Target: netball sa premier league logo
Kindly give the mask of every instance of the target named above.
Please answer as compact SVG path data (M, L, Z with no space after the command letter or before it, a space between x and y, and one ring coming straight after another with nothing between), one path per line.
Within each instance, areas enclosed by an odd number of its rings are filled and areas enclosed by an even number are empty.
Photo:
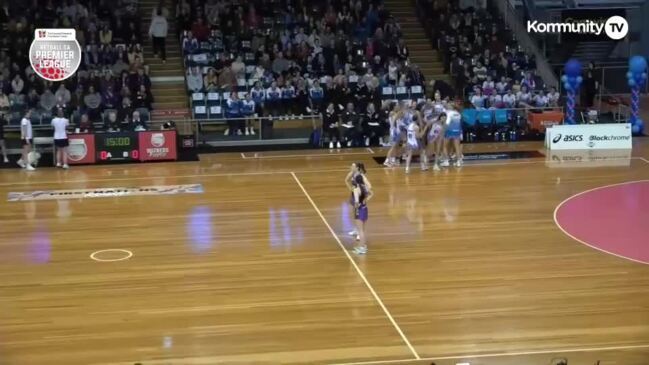
M51 81L61 81L73 76L79 67L81 60L81 49L76 37L76 31L73 29L36 29L34 39L29 50L30 63L37 75L44 79Z

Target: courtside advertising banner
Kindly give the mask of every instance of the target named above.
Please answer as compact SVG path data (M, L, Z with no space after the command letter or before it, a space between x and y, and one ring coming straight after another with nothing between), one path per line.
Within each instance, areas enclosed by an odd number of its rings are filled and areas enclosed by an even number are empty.
M618 167L631 166L632 149L614 150L592 150L555 150L546 152L546 166L552 168L582 168L605 167Z
M64 80L74 75L78 69L81 62L81 49L76 37L76 33L75 29L35 29L34 40L30 46L29 55L30 62L33 69L37 75L46 80L55 82Z
M68 152L68 162L73 165L78 164L93 164L96 162L95 149L95 136L92 134L72 134L68 136L69 143Z
M599 124L567 125L556 125L546 130L546 147L551 150L568 150L631 149L632 145L631 124L624 123L618 124Z
M147 131L145 132L139 132L140 161L163 160L177 160L177 150L176 131Z

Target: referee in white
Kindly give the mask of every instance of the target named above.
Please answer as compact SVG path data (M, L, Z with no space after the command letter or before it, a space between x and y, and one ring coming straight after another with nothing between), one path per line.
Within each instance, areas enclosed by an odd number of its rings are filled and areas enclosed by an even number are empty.
M33 136L33 132L32 125L30 120L32 112L30 108L25 114L21 121L21 138L23 147L22 156L16 163L23 168L28 171L34 171L35 169L30 163L29 158L29 154L32 150Z
M64 169L68 169L68 149L69 143L66 130L69 125L69 120L63 117L63 111L60 107L57 111L57 116L51 120L51 124L54 129L54 140L56 159L56 167L61 167Z

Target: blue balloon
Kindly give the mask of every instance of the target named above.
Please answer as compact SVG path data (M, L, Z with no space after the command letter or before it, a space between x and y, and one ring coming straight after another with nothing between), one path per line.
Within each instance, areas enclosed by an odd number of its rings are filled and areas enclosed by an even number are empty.
M632 133L634 134L638 134L640 133L640 129L638 125L633 125L632 128Z
M566 83L568 79L566 75L562 75L564 76L561 76L561 81L565 83L565 81Z
M577 77L577 81L580 85L583 81L583 77L582 76L579 76Z
M570 91L572 88L572 86L567 82L565 83L564 84L564 89Z
M645 80L647 79L647 73L645 72L646 73L642 73L641 76L642 79Z
M647 63L646 59L642 56L636 55L631 58L629 62L629 70L635 74L639 74L645 72L647 68Z
M633 73L629 71L629 72L626 73L627 80L628 79L629 79L633 77Z
M569 76L575 77L581 74L581 64L578 60L573 58L573 59L568 60L564 67L565 73Z
M636 81L634 79L630 79L628 80L628 84L630 87L634 87L636 85Z

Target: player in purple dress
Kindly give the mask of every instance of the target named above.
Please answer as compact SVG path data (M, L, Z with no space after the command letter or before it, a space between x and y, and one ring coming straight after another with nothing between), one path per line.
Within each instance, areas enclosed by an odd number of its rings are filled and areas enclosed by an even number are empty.
M354 216L357 228L358 236L357 244L352 251L357 254L362 255L367 253L367 243L365 226L368 219L368 210L367 203L373 194L367 180L363 174L364 166L357 162L356 165L358 172L353 178L352 183L352 194L354 206Z

